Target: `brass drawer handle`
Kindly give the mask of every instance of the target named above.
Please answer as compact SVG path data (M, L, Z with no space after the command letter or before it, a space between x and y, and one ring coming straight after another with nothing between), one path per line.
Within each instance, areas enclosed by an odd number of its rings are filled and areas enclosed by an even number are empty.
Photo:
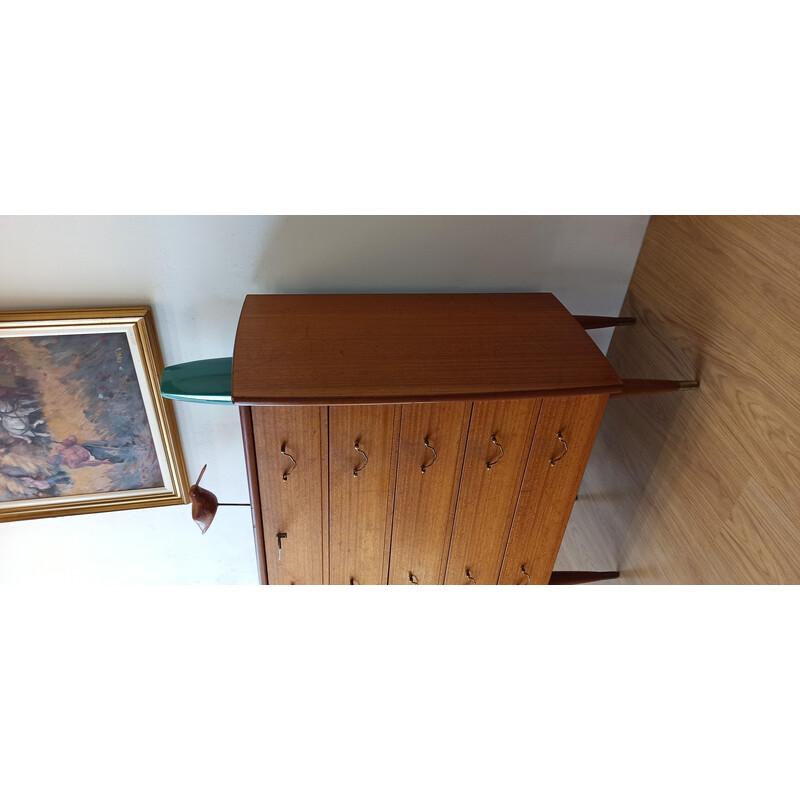
M358 477L360 472L364 469L368 462L368 458L366 454L359 448L359 442L357 439L355 442L355 450L361 454L364 458L364 463L359 467L354 469L353 474L354 477Z
M525 584L519 584L522 585L526 585L530 584L530 576L527 572L525 568L525 564L521 565L521 569L522 573L526 576L527 580L526 580Z
M487 470L489 470L499 462L504 456L504 451L502 447L497 440L495 435L491 435L491 442L500 449L500 455L495 461L487 462L486 465Z
M466 577L470 580L472 584L477 584L476 580L475 579L471 574L469 569L466 569L465 573Z
M430 463L421 465L421 473L425 474L426 470L430 468L437 459L437 455L436 451L429 443L428 437L424 437L424 446L429 449L433 451L433 459Z
M416 576L411 572L409 572L409 583L414 585L418 585L418 580Z
M283 474L282 479L284 483L293 472L297 465L296 461L292 455L286 452L286 444L282 442L281 449L281 453L291 459L293 463L292 467L288 471Z
M287 533L283 532L278 532L276 535L278 546L278 561L282 560L281 559L282 551L282 540L287 538Z
M564 446L564 452L559 457L550 459L550 466L554 466L559 461L567 454L568 450L567 444L563 437L562 432L558 432L557 436L559 440Z

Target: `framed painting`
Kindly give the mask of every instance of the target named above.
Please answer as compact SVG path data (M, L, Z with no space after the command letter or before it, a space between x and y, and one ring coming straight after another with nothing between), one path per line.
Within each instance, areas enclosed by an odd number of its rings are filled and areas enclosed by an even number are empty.
M0 312L0 521L188 503L188 482L171 401L160 396L159 383L162 366L151 310L145 307Z

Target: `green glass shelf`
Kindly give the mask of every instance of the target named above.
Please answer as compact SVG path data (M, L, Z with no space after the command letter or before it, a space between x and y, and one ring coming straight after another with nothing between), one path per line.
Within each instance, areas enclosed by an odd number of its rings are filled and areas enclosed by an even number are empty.
M166 367L162 372L160 388L162 396L174 400L211 404L232 404L231 390L232 382L232 357L191 361Z

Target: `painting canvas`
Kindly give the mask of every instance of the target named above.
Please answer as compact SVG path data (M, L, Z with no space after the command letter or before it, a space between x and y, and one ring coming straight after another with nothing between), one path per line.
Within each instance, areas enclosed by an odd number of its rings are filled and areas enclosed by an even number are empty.
M157 392L161 366L150 309L140 308L0 313L0 519L15 519L186 502L186 476L171 407Z

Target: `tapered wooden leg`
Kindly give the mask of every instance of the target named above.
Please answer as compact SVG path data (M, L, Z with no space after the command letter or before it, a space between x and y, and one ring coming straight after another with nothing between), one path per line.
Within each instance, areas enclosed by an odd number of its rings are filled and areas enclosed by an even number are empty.
M549 581L549 585L575 585L619 578L619 572L615 571L594 572L553 571Z
M581 324L584 329L591 329L629 325L635 324L637 318L631 317L619 317L589 316L575 315L575 319Z
M611 395L612 398L617 397L625 397L645 395L694 389L699 388L699 382L695 380L689 381L685 381L650 379L623 379L623 384L621 392Z

